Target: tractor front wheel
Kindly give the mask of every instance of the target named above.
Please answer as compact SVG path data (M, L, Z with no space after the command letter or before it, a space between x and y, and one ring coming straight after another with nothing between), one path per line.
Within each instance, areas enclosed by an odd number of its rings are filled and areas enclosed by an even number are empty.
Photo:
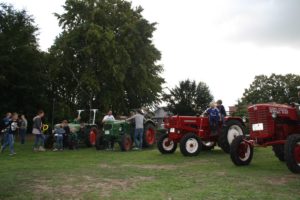
M245 131L244 132L244 127L240 121L234 120L229 120L228 122L227 120L222 128L221 133L218 139L218 144L224 152L229 153L230 153L230 146L233 140L238 136L243 136Z
M280 145L275 145L271 146L273 147L272 149L276 157L281 161L285 161L284 154L284 145L282 144L278 144Z
M253 155L253 146L244 140L244 136L237 136L232 142L230 148L230 153L232 162L236 165L239 166L249 165L252 159Z
M285 154L285 158L287 166L291 172L296 173L300 173L300 134L295 134L289 136L285 144L285 148L284 152Z
M177 148L177 143L171 140L169 140L168 135L169 134L163 134L159 139L157 143L158 150L163 154L171 154L175 152Z
M127 151L131 150L132 146L132 140L130 136L126 134L122 136L121 139L121 143L120 141L119 145L121 149L121 151Z
M143 143L144 147L151 147L155 144L156 140L156 131L155 126L151 123L146 123L145 125L143 137Z
M201 140L196 134L192 133L186 133L188 134L184 135L180 141L180 149L181 153L185 156L197 156L200 152L202 148L202 144Z

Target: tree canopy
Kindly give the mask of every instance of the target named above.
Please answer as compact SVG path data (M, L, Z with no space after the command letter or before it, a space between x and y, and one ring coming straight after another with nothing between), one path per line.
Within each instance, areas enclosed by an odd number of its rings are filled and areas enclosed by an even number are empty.
M203 82L196 83L196 81L192 81L188 79L187 80L181 81L180 81L178 86L175 86L175 88L169 90L169 92L164 94L163 97L164 101L166 101L168 109L175 114L182 115L195 115L199 113L202 113L209 105L209 104L213 99L213 97L210 91L208 86Z
M155 23L149 23L141 14L143 10L141 7L133 8L130 2L119 0L67 0L64 7L65 11L62 15L56 14L63 31L56 40L50 51L49 73L51 74L51 86L54 96L66 102L79 108L94 107L99 108L103 111L111 109L119 113L126 112L131 108L136 108L149 105L159 101L160 94L162 89L161 85L165 81L160 75L163 69L157 62L161 59L161 54L155 47L152 42L153 33L155 30Z
M47 101L46 96L44 91L46 83L45 82L43 66L43 59L44 55L38 49L37 38L36 40L37 28L33 25L35 20L23 10L17 11L11 6L4 4L0 4L0 80L1 96L0 111L3 113L9 111L15 111L29 113L35 113L39 108L43 108Z

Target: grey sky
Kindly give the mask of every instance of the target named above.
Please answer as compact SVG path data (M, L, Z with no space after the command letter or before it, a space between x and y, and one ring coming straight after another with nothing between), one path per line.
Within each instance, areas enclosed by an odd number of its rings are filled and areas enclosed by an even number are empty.
M180 81L188 78L207 83L216 99L221 98L226 106L236 103L237 99L241 97L244 90L253 80L255 75L277 73L283 74L290 73L300 74L300 11L300 1L294 0L209 0L133 0L133 6L141 5L144 9L143 16L150 21L158 23L153 42L162 53L161 63L165 69L163 76L166 81L165 87L172 87ZM55 12L61 13L63 10L61 6L64 2L63 0L3 0L20 8L24 8L34 16L40 30L40 49L47 50L53 43L54 38L61 32L57 21L53 14Z

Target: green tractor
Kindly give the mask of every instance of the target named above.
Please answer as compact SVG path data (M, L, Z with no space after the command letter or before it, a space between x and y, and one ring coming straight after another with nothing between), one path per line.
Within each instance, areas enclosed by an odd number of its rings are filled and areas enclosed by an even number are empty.
M69 131L69 133L64 134L64 140L63 138L64 148L68 148L73 149L79 146L83 146L90 147L95 146L96 142L96 136L98 132L98 127L95 123L95 118L97 110L98 109L91 109L93 110L89 110L93 113L93 118L90 123L80 123L79 120L74 120L74 122L68 123ZM61 125L59 124L55 124L52 132L48 134L46 134L45 147L49 149L54 147L53 146L55 141L55 129L59 127ZM78 115L77 119L80 119L80 114L85 110L78 110Z
M121 151L128 151L132 149L134 138L134 130L135 126L134 123L123 120L116 120L114 121L109 121L104 123L103 126L102 130L97 134L95 147L98 150L104 149L105 147L109 146L110 143L115 143L115 142L119 144ZM145 120L144 124L143 145L145 148L154 146L156 142L156 126L155 122L149 119Z

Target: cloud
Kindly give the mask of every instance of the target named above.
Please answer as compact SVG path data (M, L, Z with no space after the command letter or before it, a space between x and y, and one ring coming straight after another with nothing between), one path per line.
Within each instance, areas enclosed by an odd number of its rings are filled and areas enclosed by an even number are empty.
M231 0L231 4L227 4L227 8L225 8L225 17L218 22L224 34L225 38L233 41L244 42L250 42L262 45L275 46L285 46L300 47L300 0L253 0L249 1Z

